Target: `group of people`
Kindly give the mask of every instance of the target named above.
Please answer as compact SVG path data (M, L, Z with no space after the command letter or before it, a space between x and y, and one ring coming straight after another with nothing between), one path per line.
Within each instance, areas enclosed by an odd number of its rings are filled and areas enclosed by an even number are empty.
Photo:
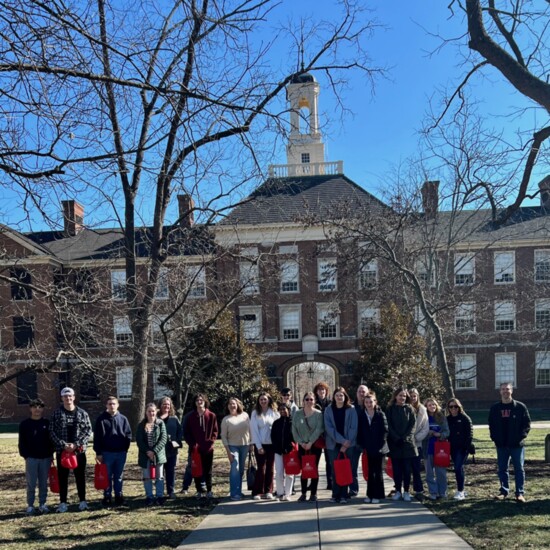
M392 499L412 501L411 484L417 498L423 498L424 485L421 473L423 462L429 499L447 498L447 468L433 459L439 441L448 441L456 480L455 500L466 498L464 466L473 447L473 425L457 397L449 399L443 409L435 398L427 398L422 405L418 390L401 388L395 390L386 408L380 407L375 393L363 385L358 387L354 404L344 387L337 387L332 394L326 382L321 382L303 396L301 409L293 402L290 388L283 388L278 404L267 392L260 393L249 418L239 398L231 397L219 429L216 415L210 410L207 395L199 394L194 397L192 409L180 423L170 397L163 397L159 404L148 403L144 419L138 425L135 436L147 505L163 504L166 498L174 498L178 451L186 441L188 449L183 485L185 493L194 479L198 498L212 498L212 470L215 444L219 431L230 465L229 480L231 501L243 499L243 479L247 458L257 464L252 489L252 499L291 501L295 493L295 474L285 473L285 464L290 452L302 466L298 502L317 502L319 461L325 453L327 489L331 491L330 502L344 503L359 493L358 466L363 454L363 468L368 470L367 491L363 502L376 504L386 497L383 472L385 457L391 458L394 485ZM62 405L54 411L50 420L43 418L44 404L40 399L30 401L30 417L19 426L19 453L26 461L27 514L35 513L35 490L39 488L39 512L47 513L48 476L55 452L59 489L58 512L66 512L69 474L73 470L81 511L88 509L86 498L86 449L92 434L96 463L107 465L108 485L103 494L103 506L124 505L123 474L133 434L128 419L119 412L119 400L113 396L107 397L106 410L97 418L94 429L86 411L76 405L74 389L66 387L61 392ZM509 463L514 464L516 501L524 502L524 443L530 429L530 418L526 406L512 398L512 384L505 383L500 386L501 401L492 406L489 415L490 435L496 446L500 487L497 499L506 499L510 494ZM349 459L351 477L345 485L334 472L336 460ZM75 457L70 467L63 459L66 453ZM191 467L198 461L200 468Z

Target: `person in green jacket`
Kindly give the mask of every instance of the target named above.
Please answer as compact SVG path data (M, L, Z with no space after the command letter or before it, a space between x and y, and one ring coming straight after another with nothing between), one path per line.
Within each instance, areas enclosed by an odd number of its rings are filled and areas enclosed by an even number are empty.
M163 505L164 501L164 465L166 462L166 453L165 448L167 440L167 433L165 425L163 421L157 417L157 407L153 402L146 405L146 412L145 417L138 426L136 434L136 441L138 448L138 463L143 472L143 481L146 494L146 502L147 506L151 506L155 504ZM153 479L155 479L155 496L153 496ZM151 466L153 466L155 474L151 477Z

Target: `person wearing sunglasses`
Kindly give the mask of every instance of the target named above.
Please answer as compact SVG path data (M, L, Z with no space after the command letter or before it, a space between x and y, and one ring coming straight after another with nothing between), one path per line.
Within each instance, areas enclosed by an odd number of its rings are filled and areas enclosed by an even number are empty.
M464 485L465 483L465 476L464 465L468 457L468 453L472 443L473 437L473 425L469 416L465 414L461 402L456 398L451 398L447 403L447 421L450 433L449 437L451 458L454 466L454 471L457 485L457 489L453 498L460 501L465 499Z
M284 404L288 405L290 412L291 416L295 414L299 409L297 405L293 400L291 388L285 387L281 390L281 399Z

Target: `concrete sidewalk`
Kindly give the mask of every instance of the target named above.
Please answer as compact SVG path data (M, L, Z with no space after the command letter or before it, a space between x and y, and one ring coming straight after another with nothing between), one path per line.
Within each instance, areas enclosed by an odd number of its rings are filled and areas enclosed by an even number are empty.
M212 512L181 544L177 549L209 550L230 548L234 550L266 548L272 550L310 549L341 550L412 548L431 548L435 546L449 550L461 550L472 548L421 504L415 501L409 503L387 499L378 504L364 504L363 497L352 499L346 504L329 503L330 491L321 490L318 503L305 502L253 501L249 498L235 503L226 498ZM365 495L365 486L361 483L360 495ZM386 488L392 487L391 481L387 479Z

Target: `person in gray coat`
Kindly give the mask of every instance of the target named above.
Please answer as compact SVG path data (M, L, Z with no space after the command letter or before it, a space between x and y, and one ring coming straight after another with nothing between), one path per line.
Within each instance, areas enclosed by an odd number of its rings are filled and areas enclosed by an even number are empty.
M351 404L350 398L346 391L343 387L337 387L333 394L333 400L330 406L327 407L324 413L326 445L334 472L334 462L342 452L347 458L351 458L352 452L356 442L358 426L358 419L357 414L354 408ZM341 486L337 484L335 476L333 476L332 491L332 495L331 502L347 503L348 491L349 486Z

